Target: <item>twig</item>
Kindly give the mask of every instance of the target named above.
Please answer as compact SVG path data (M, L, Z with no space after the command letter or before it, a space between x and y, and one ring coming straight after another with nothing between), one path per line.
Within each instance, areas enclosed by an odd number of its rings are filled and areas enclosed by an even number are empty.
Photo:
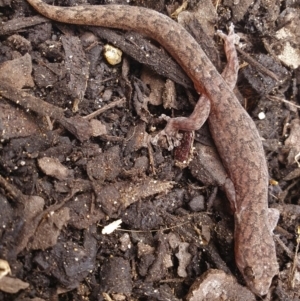
M292 266L291 265L291 270L289 280L289 284L291 288L294 288L295 286L295 282L296 272L298 265L298 255L300 240L300 226L298 226L297 231L297 238L296 242L297 242L295 253Z
M83 117L83 119L90 120L97 116L114 107L119 105L123 105L127 99L124 97L120 99L112 102L108 104L104 107L99 109L92 113Z
M263 73L272 78L278 82L280 81L276 75L271 71L264 66L258 62L248 54L241 49L242 48L236 47L237 51L242 55L244 60L248 62L248 63L252 65L259 71Z
M83 118L84 117L77 116L69 118L64 117L64 110L60 108L46 102L39 98L33 96L20 89L18 89L7 83L3 81L0 81L0 95L4 97L27 110L31 110L42 116L46 117L48 116L55 119L69 131L78 139L82 141L88 140L92 135L93 131L91 126L88 121Z
M280 101L286 103L299 109L300 109L300 106L299 106L295 104L290 101L286 100L283 98L278 97L269 95L268 98L269 99L273 101Z
M0 175L0 186L8 193L10 198L19 205L21 204L25 205L26 199L22 192L13 185L11 184L4 178Z

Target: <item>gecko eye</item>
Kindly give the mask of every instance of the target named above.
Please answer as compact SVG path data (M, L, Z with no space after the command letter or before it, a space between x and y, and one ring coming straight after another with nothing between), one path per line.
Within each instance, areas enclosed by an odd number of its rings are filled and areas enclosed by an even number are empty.
M252 280L254 280L255 277L253 271L251 267L247 266L248 267L244 268L244 275L247 279Z

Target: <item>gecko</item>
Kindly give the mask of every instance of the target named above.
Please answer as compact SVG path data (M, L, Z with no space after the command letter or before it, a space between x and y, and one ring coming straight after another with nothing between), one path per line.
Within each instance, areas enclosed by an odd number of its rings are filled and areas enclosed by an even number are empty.
M267 294L273 278L279 271L272 231L277 224L279 213L273 209L268 208L268 173L266 159L258 131L253 121L241 105L232 90L195 40L182 26L165 15L149 9L140 7L123 5L110 5L63 7L48 5L40 0L27 0L32 7L39 13L52 20L65 23L81 25L100 26L135 31L147 36L159 42L180 65L193 82L197 92L206 96L200 98L192 114L197 126L201 125L207 118L212 136L228 176L226 183L226 193L229 199L234 215L234 231L235 257L236 263L248 286L254 293L261 296ZM188 131L194 130L193 123L184 118L175 122L177 129L172 128L172 120L167 126L171 132L181 128Z

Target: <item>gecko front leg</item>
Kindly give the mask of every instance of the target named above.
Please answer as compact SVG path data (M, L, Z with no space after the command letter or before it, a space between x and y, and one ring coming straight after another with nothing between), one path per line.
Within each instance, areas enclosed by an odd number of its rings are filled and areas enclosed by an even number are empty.
M179 130L183 131L188 132L194 131L200 129L204 123L207 119L209 115L211 107L211 103L209 99L203 94L199 99L192 113L189 117L180 117L172 118L162 115L161 118L165 119L167 123L166 127L160 133L153 137L151 141L153 144L157 144L158 140L164 135L167 139L169 145L168 150L171 150L175 147L180 145L180 141L177 134ZM217 31L217 33L224 41L224 46L227 59L227 64L225 68L222 73L222 76L229 87L233 89L236 83L237 79L238 66L238 62L236 50L234 46L238 39L238 36L234 32L234 27L232 23L229 28L228 36L221 31Z

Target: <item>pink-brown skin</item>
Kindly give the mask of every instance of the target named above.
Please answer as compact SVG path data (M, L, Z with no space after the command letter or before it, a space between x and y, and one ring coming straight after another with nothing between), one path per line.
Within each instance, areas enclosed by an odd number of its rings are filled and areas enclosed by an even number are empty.
M272 279L278 272L278 266L272 232L276 222L276 213L268 209L268 171L260 137L253 121L242 107L232 91L207 57L199 45L183 27L166 16L151 10L139 7L115 5L103 6L91 6L61 7L48 5L39 0L27 0L39 13L53 20L71 24L101 26L137 31L156 40L174 57L194 83L196 90L204 94L204 109L210 106L209 123L211 132L221 158L228 174L231 207L234 211L235 221L235 254L236 262L249 287L255 294L264 295L268 292ZM193 115L194 120L203 120L200 112L202 103L195 108ZM189 122L183 122L184 130L194 130L185 125ZM233 64L237 63L233 59Z

